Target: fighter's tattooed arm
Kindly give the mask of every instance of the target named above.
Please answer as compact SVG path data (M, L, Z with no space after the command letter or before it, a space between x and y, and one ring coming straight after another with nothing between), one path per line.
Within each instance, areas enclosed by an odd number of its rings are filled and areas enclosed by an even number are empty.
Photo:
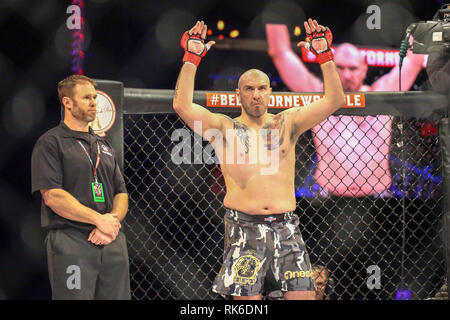
M261 134L265 140L265 145L268 150L275 150L283 144L286 130L285 125L285 116L282 112L276 115L268 122L262 127Z
M232 121L229 120L221 114L212 112L206 108L198 104L194 103L194 86L196 70L195 66L191 64L185 63L182 67L177 80L174 92L173 101L173 108L174 110L186 124L187 126L203 137L206 132L210 129L213 129L222 131L225 127L232 128Z
M239 137L242 144L244 144L245 148L245 153L249 153L250 144L249 139L249 128L244 124L236 120L233 120L233 127L236 133L236 137L237 135Z

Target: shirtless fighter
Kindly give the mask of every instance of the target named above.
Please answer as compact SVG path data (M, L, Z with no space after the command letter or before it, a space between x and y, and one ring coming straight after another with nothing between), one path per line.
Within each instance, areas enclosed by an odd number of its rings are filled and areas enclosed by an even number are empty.
M210 142L218 156L227 191L224 201L225 209L225 245L223 265L213 284L213 291L225 296L231 295L235 299L261 299L265 274L270 268L285 294L285 299L315 299L314 283L309 258L301 235L298 228L299 221L294 212L296 205L294 189L295 155L295 144L301 134L324 120L345 104L344 93L331 51L332 35L329 29L318 24L316 20L309 19L304 25L308 37L298 45L308 47L319 59L324 80L324 97L306 107L288 109L276 115L267 112L272 90L268 76L260 70L250 69L241 75L236 93L241 103L241 115L234 119L222 114L214 113L199 105L193 103L194 83L197 66L215 42L205 43L207 27L202 20L182 35L181 45L185 51L182 67L176 85L173 102L174 109L190 128ZM277 168L269 173L263 171L275 163Z

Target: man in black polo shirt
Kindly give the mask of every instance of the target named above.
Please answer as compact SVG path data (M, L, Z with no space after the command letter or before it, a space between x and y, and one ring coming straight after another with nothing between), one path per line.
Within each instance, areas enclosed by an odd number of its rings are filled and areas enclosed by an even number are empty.
M58 93L60 102L64 112L64 120L56 127L50 130L40 137L35 145L32 156L32 192L40 191L42 196L41 215L41 226L49 230L45 240L47 252L48 267L53 299L130 299L129 262L125 236L121 229L120 221L124 219L128 209L128 196L123 177L110 144L94 133L88 124L95 119L97 106L95 84L90 78L78 75L72 75L58 83Z

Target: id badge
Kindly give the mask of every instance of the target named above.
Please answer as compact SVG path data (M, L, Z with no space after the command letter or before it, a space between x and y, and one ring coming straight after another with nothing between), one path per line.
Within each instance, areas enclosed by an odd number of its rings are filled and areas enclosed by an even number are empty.
M92 189L94 202L105 202L104 197L103 188L102 183L98 182L92 182Z

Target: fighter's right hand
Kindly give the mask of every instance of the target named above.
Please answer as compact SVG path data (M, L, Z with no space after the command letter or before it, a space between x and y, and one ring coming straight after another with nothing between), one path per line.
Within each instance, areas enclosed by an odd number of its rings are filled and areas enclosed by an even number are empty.
M95 224L98 229L104 233L110 236L114 239L115 239L121 227L121 225L118 219L111 214L101 214L98 218Z
M215 42L211 41L205 44L207 28L203 21L197 21L197 23L189 30L184 33L181 39L180 43L185 52L184 56L182 61L191 63L198 67L201 60L206 54L207 52Z

